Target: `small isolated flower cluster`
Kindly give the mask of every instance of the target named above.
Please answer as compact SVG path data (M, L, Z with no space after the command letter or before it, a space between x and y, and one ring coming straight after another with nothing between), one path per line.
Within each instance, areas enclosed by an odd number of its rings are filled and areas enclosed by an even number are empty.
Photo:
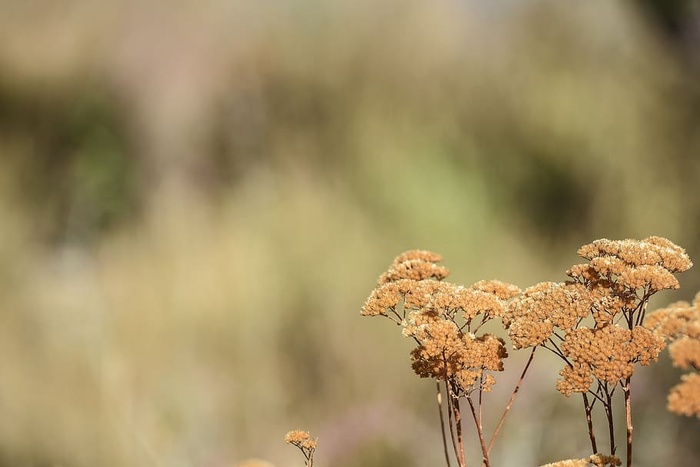
M300 430L295 430L287 433L285 437L285 442L298 448L302 453L305 459L305 463L306 467L313 467L313 462L314 454L318 444L316 438L312 438L308 432Z
M645 307L649 297L659 290L677 288L678 282L673 273L687 270L693 265L685 251L670 241L660 237L650 237L643 240L597 240L580 248L578 252L588 263L574 265L566 273L572 279L563 283L543 282L526 289L520 298L511 302L503 317L504 324L516 349L541 345L549 348L568 363L560 373L562 377L557 383L557 390L568 396L573 392L587 392L595 380L615 385L633 374L636 362L646 366L656 360L664 345L663 339L641 326ZM594 327L582 327L583 319L592 317ZM622 320L626 325L626 329L617 324Z
M285 442L289 444L293 445L303 450L314 451L317 447L317 439L311 437L309 433L305 431L299 430L294 430L287 433L285 437Z
M692 304L685 302L677 302L665 308L656 311L649 316L645 325L663 338L670 341L669 354L675 366L685 369L693 368L695 372L682 376L681 382L672 388L668 397L668 409L676 414L700 417L700 374L696 373L700 370L700 293L698 293Z
M376 288L372 291L361 311L363 316L387 316L403 327L403 335L416 340L417 346L411 353L412 367L417 375L451 382L460 391L467 393L475 389L490 390L495 381L494 377L484 371L503 371L503 359L507 357L504 341L491 334L475 335L479 328L490 319L503 316L509 300L520 294L520 289L513 285L498 281L480 281L469 287L462 286L443 281L449 273L448 269L438 264L443 258L438 254L422 250L412 250L401 254L393 262L387 271L379 277Z
M620 459L614 456L610 456L601 454L593 454L589 458L581 459L569 459L546 464L540 467L609 467L620 466L622 463Z

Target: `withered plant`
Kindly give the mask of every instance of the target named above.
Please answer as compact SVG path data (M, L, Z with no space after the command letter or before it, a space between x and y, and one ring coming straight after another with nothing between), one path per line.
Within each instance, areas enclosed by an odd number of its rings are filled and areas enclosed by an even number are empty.
M462 427L466 403L477 433L483 466L491 467L490 453L539 347L559 357L564 364L555 388L567 398L576 392L581 395L591 450L588 458L561 460L542 467L609 467L623 464L617 454L615 402L622 398L626 431L626 466L631 467L633 458L632 378L638 365L646 366L657 360L667 341L674 365L696 370L682 378L682 382L671 390L668 400L669 410L680 414L700 416L700 293L693 303L680 302L653 313L645 323L649 299L659 291L680 288L675 274L689 269L693 264L684 250L665 238L649 237L642 240L597 240L580 248L577 253L587 261L573 266L565 273L570 277L566 282L543 282L521 291L517 286L496 280L481 281L467 287L444 281L449 273L439 254L422 250L412 250L399 255L379 278L361 311L362 316L381 316L392 320L416 345L410 354L413 370L418 376L435 380L445 463L450 467L454 457L459 467L467 466ZM501 323L515 350L529 349L529 356L496 427L488 437L483 428L483 398L496 382L495 373L503 371L508 352L503 338L486 331L485 325L494 320ZM298 431L287 434L287 441L300 448L311 467L316 443L307 433ZM607 423L608 453L603 454L594 430L594 419L602 415Z
M442 257L435 253L419 250L412 250L399 255L381 276L361 311L363 316L383 316L401 326L403 335L414 340L416 346L411 353L412 368L419 377L435 379L446 465L451 466L448 442L460 467L466 466L462 425L464 407L461 401L466 400L479 438L483 465L490 466L490 451L532 360L533 350L501 419L489 441L485 435L482 423L483 393L490 391L495 381L493 373L503 371L503 360L508 356L503 338L482 331L485 324L492 320L503 316L510 301L521 293L517 286L494 280L477 282L468 288L444 281L450 271L440 264ZM445 394L446 407L443 412L442 401Z
M664 345L662 337L643 326L649 299L658 291L678 288L679 284L674 274L688 269L693 265L684 250L670 241L660 237L650 237L643 240L597 240L580 248L578 254L588 262L573 266L566 273L571 279L563 283L540 283L525 290L521 297L512 303L504 317L504 323L516 349L542 347L558 356L565 364L556 385L557 390L568 397L573 393L581 393L592 452L599 452L593 421L595 406L600 404L607 420L611 466L616 464L617 446L615 436L614 397L618 388L622 391L625 411L626 437L626 466L632 466L633 429L631 397L633 376L636 364L648 365L656 360Z

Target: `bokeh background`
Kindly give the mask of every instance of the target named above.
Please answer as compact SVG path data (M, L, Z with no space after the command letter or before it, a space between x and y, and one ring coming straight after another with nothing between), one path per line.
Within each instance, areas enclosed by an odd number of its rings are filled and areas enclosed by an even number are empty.
M230 467L255 457L281 467L302 465L301 455L282 441L286 431L302 427L320 438L317 466L431 466L443 463L432 383L413 376L407 356L411 346L388 320L361 318L358 312L379 274L403 249L420 248L442 252L457 284L496 278L526 287L542 280L563 280L579 246L598 238L669 237L700 263L700 11L697 0L619 2L477 1L155 1L1 0L0 11L0 466L174 466ZM543 354L535 363L493 456L495 465L526 466L587 454L588 441L579 398L566 399L553 389L560 362ZM700 422L665 412L665 393L680 377L665 355L658 365L638 372L635 399L636 466L698 465ZM526 357L514 351L487 404L487 428L499 414ZM681 275L682 290L660 294L653 306L690 298L700 289L700 268Z

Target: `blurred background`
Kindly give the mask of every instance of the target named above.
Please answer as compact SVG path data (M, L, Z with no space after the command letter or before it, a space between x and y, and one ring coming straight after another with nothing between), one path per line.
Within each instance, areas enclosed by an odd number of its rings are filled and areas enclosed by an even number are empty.
M457 284L496 278L525 287L544 280L563 281L579 246L598 238L669 237L700 263L700 6L693 0L620 2L482 1L168 1L0 0L0 466L175 466L230 467L255 457L281 467L302 465L301 455L282 441L287 430L304 429L319 437L318 467L443 465L433 383L413 376L408 355L411 345L388 320L360 318L359 310L380 274L403 249L420 248L441 252ZM553 390L560 362L542 353L536 361L492 457L495 466L528 466L587 454L588 443L580 398L566 399ZM697 465L700 422L666 413L664 397L680 376L665 355L656 366L640 370L636 379L635 466ZM514 352L487 403L487 431L493 427L527 356ZM680 276L681 290L659 294L651 308L694 296L700 288L699 266ZM479 452L474 442L468 446L475 463Z

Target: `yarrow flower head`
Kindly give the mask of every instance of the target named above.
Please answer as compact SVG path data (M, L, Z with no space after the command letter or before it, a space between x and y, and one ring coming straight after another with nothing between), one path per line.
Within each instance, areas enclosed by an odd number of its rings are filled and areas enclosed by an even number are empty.
M663 340L645 328L637 326L630 330L614 325L608 325L602 328L594 329L583 327L569 332L561 347L563 354L574 365L565 367L560 373L562 379L557 382L557 389L568 397L573 392L587 392L594 379L613 385L634 374L634 364L648 365L657 359L664 346Z
M589 314L591 305L591 296L583 284L544 282L526 289L520 298L511 303L504 317L504 324L508 329L509 335L516 349L540 345L550 338L557 327L565 331L573 328L578 322Z
M667 407L671 412L681 415L700 417L700 374L696 373L700 370L700 293L698 293L692 303L684 302L677 302L656 311L649 316L645 325L660 337L669 341L669 354L674 366L695 371L681 377L681 382L672 388L669 394Z
M696 373L692 373L681 376L681 382L672 388L669 394L667 407L670 411L679 415L692 416L700 418L700 374Z
M576 267L571 273L592 278L596 275L616 282L631 290L644 289L648 291L657 291L667 289L674 289L679 287L678 281L673 274L685 271L693 266L685 250L667 239L661 237L653 236L640 240L616 240L600 239L581 247L578 252L580 256L588 260L592 270L582 270Z
M441 255L423 250L410 250L396 257L386 272L379 277L376 288L372 291L361 311L363 316L386 316L403 327L402 334L414 340L418 346L411 352L412 366L417 375L451 383L456 388L466 394L475 389L489 391L496 379L486 371L503 371L503 359L507 357L504 340L491 334L476 335L479 328L488 321L504 315L509 301L521 293L517 286L496 280L480 281L468 287L444 281L450 270L438 264L443 260Z
M308 467L313 467L313 457L318 444L317 438L312 438L308 432L300 430L294 430L287 433L285 437L285 442L298 448L302 453L305 459L305 465Z
M288 432L285 437L285 442L292 445L299 447L300 449L315 450L317 447L317 439L311 437L309 433L305 431L299 430L294 430Z

